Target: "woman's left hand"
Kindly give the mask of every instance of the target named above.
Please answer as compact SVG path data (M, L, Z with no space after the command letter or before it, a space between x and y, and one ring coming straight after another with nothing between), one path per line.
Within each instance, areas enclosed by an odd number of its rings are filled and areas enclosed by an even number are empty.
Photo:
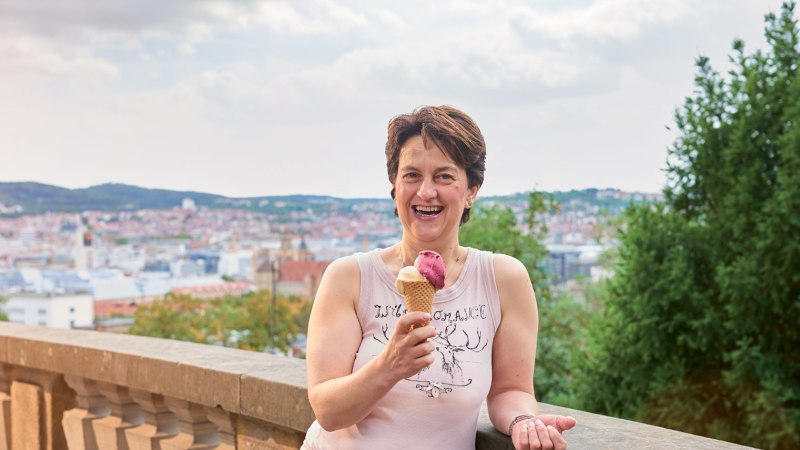
M563 431L570 429L576 425L575 418L555 415L539 415L532 419L528 420L523 420L513 426L511 438L516 450L566 450L566 442L562 434Z

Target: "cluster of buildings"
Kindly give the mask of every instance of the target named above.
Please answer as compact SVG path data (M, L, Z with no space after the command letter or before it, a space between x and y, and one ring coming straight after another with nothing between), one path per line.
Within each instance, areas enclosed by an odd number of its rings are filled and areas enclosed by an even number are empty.
M269 213L257 210L197 208L192 199L185 199L181 206L168 210L149 210L110 212L52 213L0 219L0 295L7 300L0 307L11 321L57 327L80 327L113 328L131 317L138 306L171 293L210 298L266 289L282 295L313 299L323 272L331 261L341 256L388 245L399 240L401 231L391 202L379 200L354 203L346 209L331 208L322 212L313 208L296 208L284 213ZM597 279L610 275L599 263L599 257L614 241L608 232L608 217L596 206L582 203L562 206L561 210L542 219L548 228L547 244L550 254L547 266L557 286L579 277ZM525 205L509 204L520 218L524 217ZM279 209L283 206L277 202L271 206ZM614 191L603 195L621 195Z
M353 253L368 243L373 235L343 235L340 217L332 218L341 231L333 237L320 238L310 234L317 228L327 229L331 224L277 223L262 213L233 209L198 209L190 202L184 201L182 207L164 211L150 210L117 213L87 212L80 214L56 213L0 219L0 295L7 299L0 307L11 321L44 326L75 328L104 328L130 319L138 306L173 293L205 298L238 295L254 290L267 289L282 295L313 299L322 274L330 261L341 255Z

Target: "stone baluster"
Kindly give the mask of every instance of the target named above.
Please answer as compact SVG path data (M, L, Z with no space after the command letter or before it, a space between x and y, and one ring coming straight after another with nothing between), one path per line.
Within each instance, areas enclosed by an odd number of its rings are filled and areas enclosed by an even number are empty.
M161 449L166 450L185 450L190 449L194 450L211 449L217 448L220 442L217 425L208 420L203 406L184 400L170 397L166 397L166 406L178 417L180 430L177 436L161 441Z
M15 450L59 450L67 447L61 421L65 411L75 406L74 393L65 382L61 374L12 365L10 393L11 399L11 448Z
M0 450L10 450L11 446L11 419L10 415L11 411L10 383L11 379L11 369L10 365L4 364L0 364Z
M134 402L126 387L98 381L97 385L102 394L107 399L110 415L92 422L93 429L97 440L98 448L104 450L129 450L125 430L141 425L145 421L140 406Z
M215 408L206 407L205 410L207 418L218 427L219 443L217 450L236 450L236 444L235 415L219 407Z
M110 412L108 401L98 387L95 381L83 377L66 375L64 380L76 393L76 407L65 412L62 421L68 448L72 450L99 450L93 425L94 421L109 416Z
M42 388L35 384L14 380L10 387L12 408L11 419L11 447L15 450L43 450L46 445L47 435L44 424L45 408Z
M161 441L176 436L180 430L178 420L175 414L168 410L163 396L139 389L130 389L129 393L142 409L145 423L137 427L124 430L130 450L161 450Z

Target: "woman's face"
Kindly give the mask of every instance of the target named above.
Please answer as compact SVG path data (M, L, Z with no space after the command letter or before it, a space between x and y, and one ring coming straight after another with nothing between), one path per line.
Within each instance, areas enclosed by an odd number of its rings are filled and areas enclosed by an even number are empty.
M477 185L469 189L466 170L457 165L432 141L425 147L421 136L415 136L408 139L402 147L399 159L398 174L394 184L396 192L395 200L399 217L406 233L423 242L431 242L441 238L447 239L457 234L463 210L473 202L478 191Z

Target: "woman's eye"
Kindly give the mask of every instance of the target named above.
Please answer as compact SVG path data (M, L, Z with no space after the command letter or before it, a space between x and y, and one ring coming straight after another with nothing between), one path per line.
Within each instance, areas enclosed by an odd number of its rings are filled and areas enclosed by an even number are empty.
M445 182L449 182L454 181L455 178L452 175L448 174L441 174L437 177L441 180Z
M407 181L411 181L415 180L419 178L419 175L416 173L407 173L403 175L403 179Z

